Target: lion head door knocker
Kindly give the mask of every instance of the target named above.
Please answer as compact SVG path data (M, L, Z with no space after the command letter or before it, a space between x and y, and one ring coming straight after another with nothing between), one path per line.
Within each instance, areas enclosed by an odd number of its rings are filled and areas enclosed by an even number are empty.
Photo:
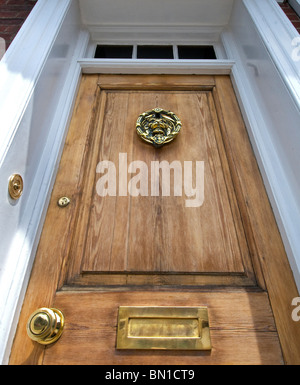
M160 147L163 145L173 141L180 131L182 125L180 120L173 112L169 111L159 108L155 108L140 115L137 121L136 126L137 134L146 142L150 143L156 147Z

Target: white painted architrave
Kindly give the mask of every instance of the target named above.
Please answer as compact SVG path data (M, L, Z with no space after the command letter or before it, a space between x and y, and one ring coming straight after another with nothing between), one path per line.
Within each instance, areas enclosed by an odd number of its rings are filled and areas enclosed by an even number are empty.
M291 189L290 184L286 177L286 172L282 165L281 160L273 144L263 112L261 111L251 84L240 61L237 59L236 65L233 69L231 77L242 112L242 113L260 169L274 212L281 234L298 289L300 292L300 270L299 255L300 249L299 241L300 215L297 202L295 198L295 192ZM227 52L235 55L237 51L232 38L228 32L224 35L228 43L231 39L231 43L226 48Z
M232 79L248 131L274 212L299 292L300 292L300 200L299 189L300 181L299 174L300 133L299 128L300 116L299 112L300 96L299 90L300 82L299 62L295 63L291 56L291 43L296 31L278 6L271 1L244 0L236 5L236 15L227 31L222 34L222 40L228 57L237 60L232 72ZM247 53L247 49L252 49L255 45L255 52ZM262 7L266 17L260 12ZM279 106L276 99L280 99Z
M60 52L56 58L55 53L64 47L64 37L58 34L63 30L67 32L67 39L74 28L76 9L72 0L39 0L0 64L0 112L1 120L0 175L2 181L0 206L2 235L9 239L9 248L0 250L0 290L1 294L0 309L0 364L7 364L13 339L31 270L40 233L61 151L81 71L76 59L84 55L90 36L78 28L73 41L69 43L68 50L74 46L74 52L69 52L64 59L60 59ZM41 89L41 83L51 88L54 78L60 79L59 70L64 75L57 85L59 86L57 105L50 107L53 119L49 120L48 135L43 137L43 143L35 143L42 148L39 161L30 172L31 180L24 180L25 193L16 205L7 198L5 178L9 178L7 163L7 158L14 148L20 127L27 123L26 115L30 116L35 93L37 88ZM22 148L16 148L15 159L12 169L26 173L26 162L22 163ZM8 216L15 218L10 223ZM68 17L68 23L63 23Z
M300 54L298 48L297 59L295 61L295 47L293 43L297 38L297 44L300 44L298 32L278 5L271 0L242 0L257 29L271 58L288 90L290 101L298 112L298 124L296 130L290 133L288 144L284 145L284 156L290 161L289 166L283 162L281 156L272 145L272 141L276 148L276 137L270 138L261 136L262 132L269 132L267 127L265 131L259 126L264 120L258 117L262 109L256 104L255 95L251 103L252 115L256 117L256 123L252 118L251 127L257 130L256 144L260 151L259 159L263 159L264 165L262 171L265 175L270 199L273 203L273 207L294 275L297 286L300 294L300 196L299 191L300 181L299 164L300 142ZM241 80L242 70L234 77L240 80L238 87L241 92L245 91L245 86ZM285 124L289 126L289 119L293 118L287 114ZM286 112L282 106L282 113ZM282 126L282 131L286 128Z
M28 102L33 92L40 73L48 57L49 51L57 35L64 17L68 10L72 0L39 0L17 35L6 53L0 63L0 98L1 102L0 107L0 116L5 116L5 119L1 121L0 140L0 168L11 142L14 137L21 115L15 111L25 111Z
M297 61L293 59L295 55L295 45L293 45L293 40L299 38L298 32L278 5L273 0L243 0L243 1L257 28L264 42L266 47L291 94L300 112L300 60Z
M190 44L210 44L213 42L217 42L224 27L224 25L204 26L194 25L175 25L169 24L167 25L158 25L154 27L150 25L106 25L102 26L98 25L89 25L88 29L91 35L91 39L96 42L101 42L101 44L128 44L128 43L133 44L139 43L148 44L169 44L172 42L179 44L183 44L187 42Z
M219 75L230 74L235 62L232 60L149 60L145 59L141 60L129 59L130 60L112 59L80 59L78 62L81 67L83 73L87 74L106 73L138 74L190 74L213 75Z

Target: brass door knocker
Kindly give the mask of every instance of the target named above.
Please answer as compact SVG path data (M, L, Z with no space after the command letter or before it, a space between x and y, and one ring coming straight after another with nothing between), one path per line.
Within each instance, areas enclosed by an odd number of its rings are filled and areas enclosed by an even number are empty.
M182 124L180 120L173 112L165 110L161 108L155 108L151 110L143 113L139 117L136 124L137 135L145 141L152 144L156 147L160 147L163 145L173 141L180 131Z

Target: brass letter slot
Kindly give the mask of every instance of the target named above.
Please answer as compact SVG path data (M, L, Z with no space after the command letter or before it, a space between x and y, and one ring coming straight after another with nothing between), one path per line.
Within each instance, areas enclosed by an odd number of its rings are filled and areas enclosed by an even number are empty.
M208 312L206 307L119 307L117 339L117 349L154 349L177 350L211 350L211 346L208 316Z

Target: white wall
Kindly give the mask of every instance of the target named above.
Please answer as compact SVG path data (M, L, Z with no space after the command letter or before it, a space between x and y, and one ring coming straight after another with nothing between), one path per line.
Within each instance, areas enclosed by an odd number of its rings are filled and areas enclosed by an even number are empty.
M226 25L229 19L232 5L235 0L185 0L184 3L180 0L116 0L79 0L83 24L90 27L97 26L125 26L125 25L134 27L138 26L155 27L163 25L180 26L185 26L202 25L213 26Z
M0 362L7 362L10 347L31 268L38 238L40 220L44 214L53 176L65 133L67 115L64 110L70 110L76 89L80 73L76 58L82 55L87 43L86 35L80 30L80 15L77 2L68 0L40 0L0 63L0 94L0 113L2 125L2 138L0 152L0 232L1 236L0 259L0 290L1 294L0 309ZM24 181L24 192L19 201L13 202L8 195L8 179L12 173L20 173Z
M300 144L300 126L299 99L289 91L294 84L299 84L300 70L297 81L297 72L293 71L293 79L287 72L287 66L281 70L280 63L275 64L271 55L282 54L283 49L290 51L292 38L287 38L285 43L283 43L286 31L282 30L282 35L277 34L278 50L275 43L272 47L273 53L268 49L258 32L259 28L267 28L267 24L262 20L259 24L255 25L252 18L256 11L256 8L247 8L247 4L254 5L256 1L247 1L236 1L233 11L230 26L223 34L223 42L229 59L236 59L236 65L233 71L233 78L239 100L240 99L244 117L252 143L286 249L299 291L300 291L300 172L299 164ZM277 17L277 8L273 8L271 2L264 2L269 8L267 13L269 20ZM276 18L273 27L279 32L282 27ZM265 32L269 38L273 38L269 28ZM296 63L291 63L291 73L294 68ZM289 35L293 36L292 29ZM287 24L287 29L291 28Z

